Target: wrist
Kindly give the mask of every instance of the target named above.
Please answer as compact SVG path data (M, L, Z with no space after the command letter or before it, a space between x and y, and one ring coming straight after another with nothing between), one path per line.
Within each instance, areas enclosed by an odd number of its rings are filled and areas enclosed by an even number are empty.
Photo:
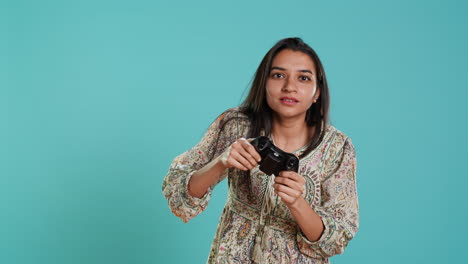
M223 155L221 155L217 157L215 162L215 166L218 170L223 171L229 168L223 158Z
M305 200L301 195L299 198L288 206L291 211L301 211L301 208L303 208L305 202L307 204Z

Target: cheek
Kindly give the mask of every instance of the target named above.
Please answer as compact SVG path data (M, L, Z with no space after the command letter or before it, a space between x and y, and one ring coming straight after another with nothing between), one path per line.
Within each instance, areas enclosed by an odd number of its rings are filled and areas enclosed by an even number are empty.
M281 91L285 81L284 80L274 79L276 80L268 79L266 82L265 86L267 90L270 90L270 92L279 92Z
M274 96L275 98L277 91L277 90L274 84L267 82L265 90L266 92L266 98L268 103L270 103Z
M316 92L315 86L314 88L310 88L310 86L308 89L304 89L303 92L302 98L303 98L305 103L304 106L304 107L308 109L313 104L314 96Z
M316 88L314 87L305 87L302 91L302 97L304 98L308 101L312 101L314 96L316 92Z
M271 90L270 91L267 87L266 92L266 97L265 95L267 103L271 108L272 99L273 101L272 97Z

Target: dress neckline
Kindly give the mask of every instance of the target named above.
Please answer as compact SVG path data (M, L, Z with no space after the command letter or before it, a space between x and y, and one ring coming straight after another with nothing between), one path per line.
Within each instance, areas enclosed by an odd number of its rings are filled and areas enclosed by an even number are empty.
M329 124L326 124L322 131L324 131L321 133L324 133L322 141L306 156L309 156L315 152L321 145L323 145L327 138L333 127ZM309 146L309 143L304 146L290 153L292 153L298 156ZM273 144L276 146L276 145L273 138L270 133L270 135L267 137L271 139ZM265 131L263 129L262 133L264 134Z
M308 145L309 147L309 143L307 143L307 144L300 148L294 151L290 152L291 153L296 153L306 149L307 147ZM272 136L270 134L270 137L269 137L274 145L277 146L277 145L274 140Z

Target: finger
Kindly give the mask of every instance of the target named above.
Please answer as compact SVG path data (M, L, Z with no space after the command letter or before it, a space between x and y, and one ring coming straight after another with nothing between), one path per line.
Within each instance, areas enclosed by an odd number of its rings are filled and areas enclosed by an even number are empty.
M239 144L235 145L235 151L237 152L238 156L241 156L249 165L243 162L244 164L245 165L252 168L258 165L257 164L257 163L253 157L245 150L241 144L240 142Z
M277 195L280 197L284 204L285 203L290 204L294 202L295 200L295 198L290 196L287 194L283 192L277 192Z
M295 175L293 174L297 174L296 172L292 171L281 171L280 174L281 177L287 178L291 178L291 179L295 178Z
M280 184L285 185L289 187L297 190L302 192L304 189L305 182L299 182L293 179L280 176L279 177L275 177L274 182Z
M249 161L250 164L254 167L258 165L258 163L252 155L244 149L240 149L239 152L245 159Z
M246 159L251 164L252 168L258 165L257 161L255 159L245 148L245 146L241 139L238 142L235 146L236 151Z
M289 178L297 182L301 183L305 183L305 178L301 175L293 171L282 171L281 173L280 171L280 176L281 176L285 178Z
M231 157L235 159L236 161L240 163L244 166L249 169L252 169L254 166L242 155L237 151L233 151L231 154Z
M274 184L274 188L277 193L281 192L286 194L292 197L298 197L303 194L301 193L303 192L299 192L301 191L289 187L281 184Z
M245 139L246 138L242 138L241 137L240 142L245 150L257 161L255 162L259 162L261 161L261 157L252 144L250 144L249 140Z
M233 158L231 156L227 161L229 165L238 169L245 171L249 170L249 169Z
M302 192L304 188L303 189L303 184L301 184L292 180L288 178L279 177L275 177L274 181L275 181L276 184L280 184L288 187Z
M238 155L234 155L237 159L240 155L242 158L239 158L238 162L239 161L244 164L244 166L248 167L251 169L257 165L256 161L248 154L244 148L242 143L242 139L240 139L236 141L230 146L238 153ZM246 162L242 160L244 159L247 161Z
M241 137L240 142L243 147L256 161L256 162L260 162L261 161L261 157L259 154L256 150L254 146L250 143L250 141L244 138L242 138Z

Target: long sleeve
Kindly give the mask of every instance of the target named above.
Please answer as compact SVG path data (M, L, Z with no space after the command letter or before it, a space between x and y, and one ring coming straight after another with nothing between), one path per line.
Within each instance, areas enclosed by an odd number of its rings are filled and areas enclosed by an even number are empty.
M305 235L299 231L297 235L298 246L301 252L312 257L319 258L327 258L337 254L343 253L348 243L355 235L358 229L359 223L359 210L356 183L356 156L354 147L350 139L346 138L342 148L341 148L325 170L325 176L322 182L322 204L313 208L316 213L320 215L324 224L325 228L323 233L319 240L313 242L307 239Z
M194 197L189 194L187 188L191 177L195 172L203 167L213 159L222 153L233 141L237 139L239 122L235 120L237 113L228 110L222 114L210 125L205 134L199 143L189 150L176 157L171 164L162 186L162 191L167 200L171 211L184 222L188 221L203 211L204 211L210 199L214 186L226 177L227 171L221 176L216 184L210 186L206 194L200 198Z

